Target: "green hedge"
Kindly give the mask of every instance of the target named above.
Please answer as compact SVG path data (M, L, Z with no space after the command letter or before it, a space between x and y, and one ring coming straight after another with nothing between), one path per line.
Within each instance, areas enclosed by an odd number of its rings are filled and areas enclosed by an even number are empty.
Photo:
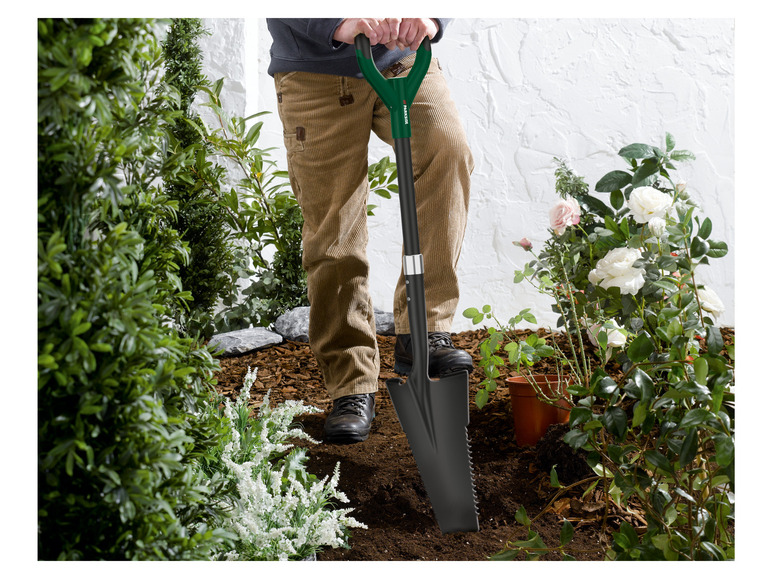
M158 189L163 177L178 175L193 161L182 151L168 153L169 131L175 116L168 104L177 94L164 83L158 36L162 23L135 19L53 20L39 20L38 43L38 325L39 521L38 554L40 559L207 559L228 537L216 529L220 515L212 506L228 496L222 483L204 479L195 465L222 437L221 420L203 410L213 393L213 374L218 367L209 352L171 329L171 313L190 296L182 291L177 264L187 259L187 251L174 224L178 206Z

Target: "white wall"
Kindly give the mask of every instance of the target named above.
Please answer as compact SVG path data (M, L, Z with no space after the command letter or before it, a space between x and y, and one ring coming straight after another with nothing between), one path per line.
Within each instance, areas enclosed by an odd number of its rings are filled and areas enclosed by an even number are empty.
M730 253L703 271L701 280L718 292L728 309L718 320L720 324L734 326L734 146L734 21L725 19L461 19L454 21L441 42L434 46L460 113L476 160L469 225L460 264L461 300L453 330L460 331L473 327L459 312L468 307L490 304L503 320L530 306L543 326L555 322L547 300L524 285L512 284L513 270L527 262L529 255L511 243L526 236L539 248L548 237L548 212L555 200L552 157L563 157L592 186L608 171L625 167L615 152L632 141L663 145L666 130L676 137L677 147L691 150L698 158L677 173L714 224L713 237L728 242ZM263 19L207 19L204 24L215 33L202 46L212 54L204 65L210 78L228 77L223 93L230 109L242 115L267 110L275 114L265 117L261 147L275 146L278 164L286 166L272 78L266 74L271 40ZM375 196L371 202L380 205L370 223L371 290L376 307L390 311L392 287L399 273L401 236L392 227L399 218L397 199L387 201ZM370 148L371 162L392 152L374 136Z

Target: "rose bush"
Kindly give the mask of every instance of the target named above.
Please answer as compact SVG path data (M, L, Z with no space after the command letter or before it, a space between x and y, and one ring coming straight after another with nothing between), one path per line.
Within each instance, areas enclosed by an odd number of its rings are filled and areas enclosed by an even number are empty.
M584 181L559 160L556 188L562 199L548 217L552 235L537 255L529 243L514 242L536 258L515 274L514 283L526 281L551 298L558 325L571 334L567 353L555 348L554 354L574 378L567 445L588 451L588 462L598 476L582 482L604 490L607 514L612 505L640 513L641 528L635 530L629 522L611 530L612 543L607 555L613 559L675 560L730 559L734 557L734 391L733 344L726 343L713 318L725 310L719 298L699 281L698 270L729 252L726 243L711 239L712 224L709 218L700 218L684 184L673 181L674 163L695 158L689 152L676 150L673 137L667 134L664 148L637 143L619 150L629 169L609 172L598 181L593 195ZM532 558L549 549L525 522L528 539L511 542L495 557L508 559L525 550ZM570 557L571 523L565 522L558 550ZM599 355L593 358L585 350L586 339L596 347ZM571 209L576 204L582 210L578 219Z

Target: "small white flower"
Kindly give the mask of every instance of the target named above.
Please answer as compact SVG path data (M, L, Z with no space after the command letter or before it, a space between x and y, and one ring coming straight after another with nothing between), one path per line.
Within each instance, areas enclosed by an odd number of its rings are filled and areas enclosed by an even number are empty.
M607 334L607 347L609 348L621 347L625 345L627 338L625 334L621 331L622 329L615 320L610 320L604 324L597 323L589 326L588 331L588 336L591 342L595 347L599 347L598 336L602 330ZM605 327L610 324L612 328Z
M702 288L697 290L697 295L700 301L700 306L704 311L718 315L722 314L725 310L725 306L715 291L707 287Z
M660 239L664 234L666 230L666 223L665 219L658 217L653 217L648 221L648 226L651 234Z
M673 202L673 200L671 196L652 187L648 186L634 189L631 194L628 203L629 210L637 223L649 223L651 219L656 218L663 219L667 213Z

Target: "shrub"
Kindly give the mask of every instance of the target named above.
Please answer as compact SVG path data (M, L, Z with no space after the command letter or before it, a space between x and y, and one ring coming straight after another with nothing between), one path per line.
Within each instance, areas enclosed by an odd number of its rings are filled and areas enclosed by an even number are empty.
M38 556L42 559L205 559L230 542L228 533L216 527L224 514L212 506L227 500L223 480L205 480L196 464L225 433L214 415L201 413L212 394L213 374L218 366L209 353L170 329L170 312L188 297L181 289L177 264L186 258L186 250L173 224L177 205L159 190L160 177L184 170L184 153L167 154L168 132L174 117L167 104L174 94L161 80L161 55L156 36L162 27L157 21L136 19L44 19L38 26L38 466Z
M190 123L201 123L190 110L200 86L208 85L208 80L201 70L202 54L197 42L206 32L199 18L180 18L172 20L163 44L164 64L167 82L179 92L179 105L172 108L180 114L174 120L170 130L172 137L169 154L185 151L189 164L187 169L164 177L164 193L178 203L178 210L170 225L179 232L189 251L189 258L180 264L179 276L184 289L190 291L192 298L184 308L175 312L175 318L182 330L188 333L201 333L203 338L210 338L214 330L213 315L218 301L231 293L236 281L234 240L226 220L226 209L222 206L223 196L220 185L224 177L224 168L208 161L207 143Z
M556 178L560 200L550 212L551 239L525 268L515 273L515 283L527 281L552 298L559 325L569 333L567 351L554 351L575 382L568 388L573 400L566 443L589 452L588 460L598 476L587 484L603 486L607 510L612 503L643 513L644 527L638 532L627 522L614 531L609 558L653 560L721 560L734 558L734 377L732 344L726 344L713 318L724 310L715 293L700 282L696 271L728 253L726 242L713 240L711 219L701 217L684 184L674 182L675 163L695 158L688 151L676 150L673 137L667 134L664 147L635 143L618 151L628 169L608 172L594 187L598 195L592 195L584 181L559 160ZM528 528L528 538L512 543L498 556L505 558L524 550L534 556L547 549L522 512L518 520ZM564 526L558 550L567 553L572 530ZM598 352L597 360L585 354L588 341ZM531 244L525 238L516 244L533 253Z
M366 527L348 515L353 509L337 509L334 504L349 501L338 488L339 464L335 467L333 475L320 480L306 470L306 449L294 446L289 440L318 443L292 422L297 415L321 410L296 401L286 401L271 409L267 392L255 416L250 416L250 390L256 378L256 372L251 370L245 375L243 388L235 404L225 398L223 410L219 410L230 432L202 464L208 476L220 477L235 486L238 505L224 522L224 527L238 537L234 548L217 556L230 560L299 560L311 557L323 547L347 547L348 528Z
M271 149L259 149L257 145L263 123L258 121L248 127L248 121L265 113L259 113L245 118L230 114L223 109L220 98L223 82L222 78L212 86L201 88L209 99L205 104L215 115L217 127L209 127L203 122L191 123L210 146L214 156L233 167L241 177L237 187L224 194L221 204L226 212L228 225L235 241L236 269L238 277L249 282L242 291L235 285L223 300L224 309L216 315L214 322L218 332L227 331L253 326L269 326L279 315L296 306L308 305L306 293L306 276L302 266L302 246L301 242L302 218L299 207L290 189L287 172L278 170L270 155Z

